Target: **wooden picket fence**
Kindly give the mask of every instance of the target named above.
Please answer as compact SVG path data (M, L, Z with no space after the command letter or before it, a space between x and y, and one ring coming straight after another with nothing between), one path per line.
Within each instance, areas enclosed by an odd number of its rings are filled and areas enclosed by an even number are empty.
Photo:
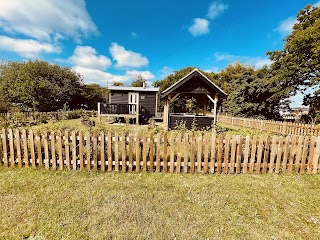
M298 135L320 136L320 125L301 124L299 123L284 122L268 120L261 120L245 118L233 117L218 115L218 122L231 125L245 127L262 130L285 135Z
M134 135L123 133L100 132L88 133L76 132L42 133L23 130L2 129L0 150L1 164L7 167L14 166L35 168L81 170L128 172L173 172L195 173L227 173L231 174L248 173L252 174L269 173L299 173L316 174L320 172L320 137L277 137L269 138L259 137L219 135L210 132L179 133L174 132L156 133L146 133Z

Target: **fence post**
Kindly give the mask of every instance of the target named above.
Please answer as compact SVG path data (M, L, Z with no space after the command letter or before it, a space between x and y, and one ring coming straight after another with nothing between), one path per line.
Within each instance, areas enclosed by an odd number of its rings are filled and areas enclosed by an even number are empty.
M102 103L98 102L98 121L101 122L101 104Z

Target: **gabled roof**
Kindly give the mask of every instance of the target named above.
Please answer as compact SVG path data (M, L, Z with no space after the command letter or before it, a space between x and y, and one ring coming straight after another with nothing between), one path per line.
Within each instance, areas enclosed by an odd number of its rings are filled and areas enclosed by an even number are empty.
M153 92L158 92L159 90L159 88L149 88L137 87L133 87L117 86L110 86L109 85L108 90L116 90L120 91L118 90L130 91L134 91L143 92L141 91L148 92L146 91Z
M184 84L192 78L192 77L197 76L203 81L215 92L220 96L224 98L228 97L227 96L227 94L220 88L209 79L196 68L195 69L175 83L161 93L161 96L162 98L166 96L171 93Z

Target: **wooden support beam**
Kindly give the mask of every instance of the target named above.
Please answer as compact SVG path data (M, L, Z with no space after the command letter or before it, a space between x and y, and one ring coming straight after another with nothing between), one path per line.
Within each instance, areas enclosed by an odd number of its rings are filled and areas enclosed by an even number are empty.
M173 103L180 94L181 93L179 93L175 94L171 99L170 97L170 103Z
M217 108L218 100L218 96L216 93L214 100L214 125L216 125L217 121Z
M165 100L164 107L163 119L164 127L165 130L168 130L169 126L169 115L170 99L169 101L168 96Z

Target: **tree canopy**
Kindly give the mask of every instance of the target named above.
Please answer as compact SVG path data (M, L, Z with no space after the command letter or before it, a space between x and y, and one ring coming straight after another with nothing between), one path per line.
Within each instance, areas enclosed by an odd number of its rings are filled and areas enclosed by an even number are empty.
M307 95L304 100L304 103L310 105L310 114L316 114L312 117L315 117L320 110L319 106L320 98L320 92L319 88L320 80L320 8L315 6L307 5L304 9L300 11L297 17L297 22L293 27L293 31L285 40L284 49L279 51L273 51L267 53L272 61L271 70L272 68L274 81L281 81L283 86L285 86L290 93L290 95L294 95L299 90L305 90L306 87L310 86L314 86L318 88L314 95ZM316 117L320 120L320 116Z

